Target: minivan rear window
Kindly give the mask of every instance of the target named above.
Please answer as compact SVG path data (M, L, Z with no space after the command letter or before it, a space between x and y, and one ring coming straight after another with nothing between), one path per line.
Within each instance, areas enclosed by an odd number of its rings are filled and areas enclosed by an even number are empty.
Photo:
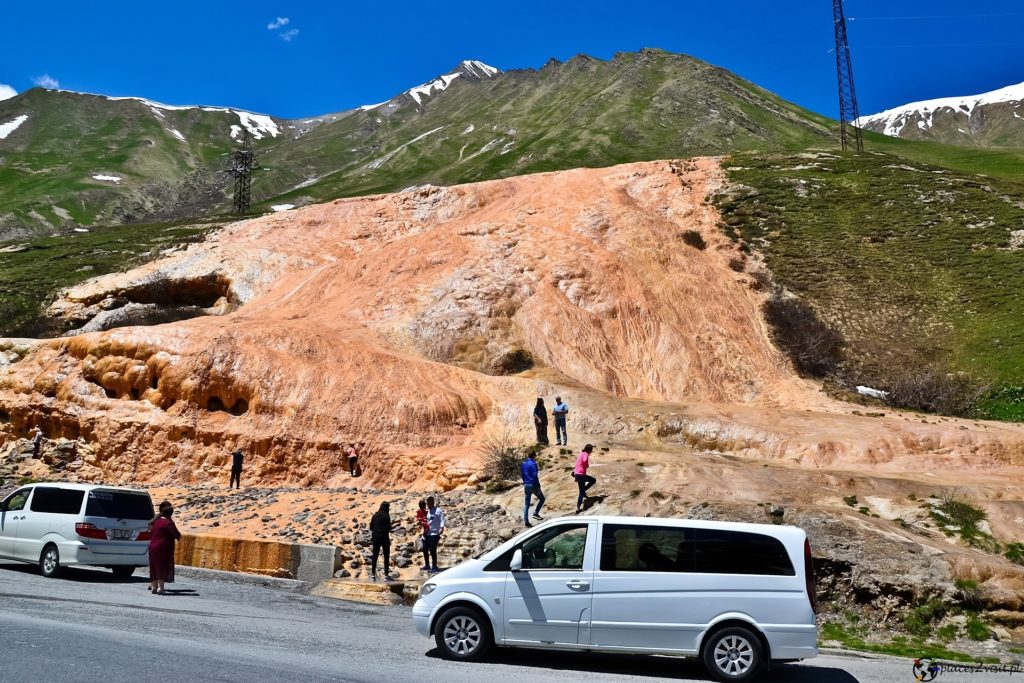
M89 491L85 514L87 516L105 517L117 519L142 520L151 520L154 516L154 509L151 499L148 494L97 489Z
M75 515L80 513L85 492L81 490L66 489L54 487L48 487L36 486L30 504L31 511L49 513Z
M784 545L777 539L767 535L740 531L646 525L626 525L606 524L603 529L600 567L602 571L670 572L794 576L795 571Z

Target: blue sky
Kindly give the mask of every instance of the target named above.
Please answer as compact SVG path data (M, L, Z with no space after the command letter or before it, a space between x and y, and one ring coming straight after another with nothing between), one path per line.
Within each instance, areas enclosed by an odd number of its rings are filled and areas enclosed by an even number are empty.
M565 60L580 52L607 59L617 52L652 47L690 54L729 69L801 105L834 117L836 104L831 4L828 0L720 0L713 2L650 0L635 2L522 1L514 3L425 2L289 2L284 0L140 2L85 3L63 1L5 3L0 60L0 98L5 84L20 92L42 81L67 89L113 95L138 95L172 104L221 104L287 117L302 117L378 102L447 71L463 59L478 59L502 69L540 67L550 56ZM872 0L847 0L846 6L861 113L869 113L914 100L981 92L1024 81L1024 7L1019 0L933 0L928 3L885 3Z

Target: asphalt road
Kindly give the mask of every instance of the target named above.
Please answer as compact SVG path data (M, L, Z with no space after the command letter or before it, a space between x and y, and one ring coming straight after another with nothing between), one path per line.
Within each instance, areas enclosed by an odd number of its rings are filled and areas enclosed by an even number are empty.
M293 681L444 681L448 683L517 680L535 682L585 679L589 683L607 681L705 681L705 675L697 662L661 657L610 656L503 649L483 664L455 663L440 659L431 640L416 635L407 608L371 606L310 596L298 591L236 583L215 575L179 577L172 596L150 595L145 577L119 582L106 570L68 569L62 579L44 579L29 565L0 564L0 681L96 682ZM760 680L767 682L830 683L913 681L910 661L823 656L805 663L777 666ZM1004 674L943 674L938 681L1009 680Z

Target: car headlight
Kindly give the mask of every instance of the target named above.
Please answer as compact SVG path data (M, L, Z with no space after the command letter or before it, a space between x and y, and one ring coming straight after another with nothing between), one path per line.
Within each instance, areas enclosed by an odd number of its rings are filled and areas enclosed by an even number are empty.
M432 583L426 583L421 587L420 596L423 597L428 595L433 592L437 588L436 584Z

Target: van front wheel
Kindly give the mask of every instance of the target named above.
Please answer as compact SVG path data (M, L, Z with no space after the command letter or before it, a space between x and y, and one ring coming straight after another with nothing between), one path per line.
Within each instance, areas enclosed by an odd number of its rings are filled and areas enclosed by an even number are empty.
M493 637L488 619L476 610L464 607L454 607L444 612L435 624L435 641L444 659L466 661L477 661L484 657L493 643Z
M40 571L43 577L50 578L56 577L60 573L59 552L56 546L51 544L45 547L41 554L39 562Z
M131 577L135 570L135 566L125 565L115 566L111 567L114 577L121 579L126 579Z
M748 629L741 627L729 627L715 633L710 637L703 650L704 663L712 677L719 681L730 682L749 681L759 674L764 665L763 649L759 638Z

